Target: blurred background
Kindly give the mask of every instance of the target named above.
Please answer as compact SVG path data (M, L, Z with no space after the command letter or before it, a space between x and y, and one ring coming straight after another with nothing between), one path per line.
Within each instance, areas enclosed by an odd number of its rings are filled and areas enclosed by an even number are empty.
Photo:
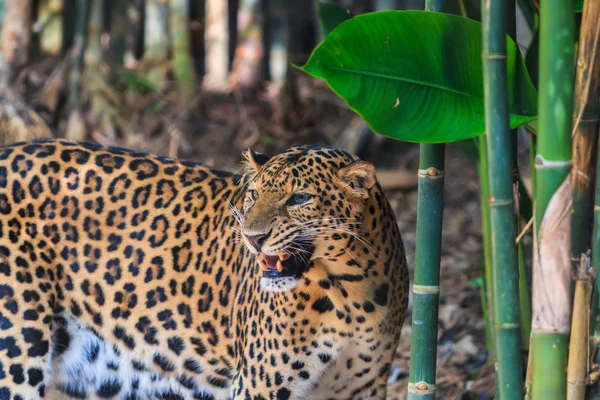
M302 65L323 36L314 0L0 0L1 35L0 40L0 145L42 137L57 137L127 148L199 161L219 169L240 170L240 150L250 147L270 155L297 144L335 145L374 163L380 181L396 213L412 269L414 249L417 190L418 145L391 140L374 134L323 82L312 79L291 65ZM450 144L447 156L438 363L438 394L439 398L484 399L493 397L493 366L488 362L477 278L482 264L479 199L476 168ZM406 399L410 349L410 313L405 324L390 380L389 399ZM347 8L351 15L386 9L423 9L424 0L340 0L331 2ZM478 1L456 1L463 13L478 12ZM527 38L528 31L518 35Z

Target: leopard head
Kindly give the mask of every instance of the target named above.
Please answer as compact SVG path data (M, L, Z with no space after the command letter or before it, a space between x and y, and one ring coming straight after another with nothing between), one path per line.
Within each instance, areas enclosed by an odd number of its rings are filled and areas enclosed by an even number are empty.
M246 163L246 193L240 220L243 239L249 250L256 255L257 267L262 271L261 288L272 291L282 291L293 290L303 276L344 273L345 264L314 262L326 259L331 260L348 252L349 244L361 239L365 211L371 190L377 184L373 165L358 159L343 151L334 148L304 146L294 148L271 158L250 150L245 153Z

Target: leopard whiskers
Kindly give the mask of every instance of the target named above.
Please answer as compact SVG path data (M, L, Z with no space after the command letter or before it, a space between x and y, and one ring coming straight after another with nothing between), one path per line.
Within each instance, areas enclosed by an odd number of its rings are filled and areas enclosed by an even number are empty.
M241 227L242 226L245 219L244 215L242 213L229 199L224 199L227 201L228 207L235 219L238 223Z
M316 239L329 239L329 235L323 231L350 235L360 242L363 246L378 258L380 257L377 251L374 250L373 244L368 241L361 235L355 232L345 229L340 228L341 224L337 226L324 226L317 228L310 228L302 230L301 235L309 239L315 240Z

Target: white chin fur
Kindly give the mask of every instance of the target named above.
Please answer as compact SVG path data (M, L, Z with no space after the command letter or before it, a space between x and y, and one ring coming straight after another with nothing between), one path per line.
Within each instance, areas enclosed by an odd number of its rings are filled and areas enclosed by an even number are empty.
M292 277L268 278L262 277L260 283L261 289L272 292L283 292L292 290L299 284L299 279Z

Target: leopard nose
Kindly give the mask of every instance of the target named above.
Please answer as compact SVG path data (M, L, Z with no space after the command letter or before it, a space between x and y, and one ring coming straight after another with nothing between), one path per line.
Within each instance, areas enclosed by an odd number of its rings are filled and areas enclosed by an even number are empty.
M248 240L256 250L256 251L260 251L270 234L270 231L269 233L254 235L246 235L246 236Z

